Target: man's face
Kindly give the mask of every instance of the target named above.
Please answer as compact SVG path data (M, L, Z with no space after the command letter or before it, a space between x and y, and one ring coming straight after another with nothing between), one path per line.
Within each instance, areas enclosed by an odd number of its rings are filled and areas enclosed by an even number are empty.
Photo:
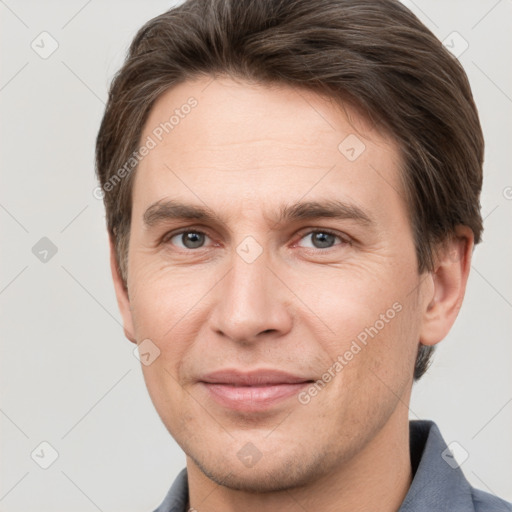
M194 464L215 481L240 489L266 491L300 485L355 459L389 427L405 419L426 294L419 274L409 217L399 176L400 154L392 140L367 125L354 110L334 108L333 103L313 93L286 87L275 88L207 78L175 86L157 101L146 123L141 144L150 136L157 144L139 164L134 183L128 270L129 314L124 316L138 343L148 339L160 350L160 356L143 369L149 393L166 427ZM169 201L208 210L214 218L174 218ZM338 216L330 217L320 210L338 205ZM168 133L160 127L179 109ZM258 370L287 372L288 379L279 374L257 375ZM192 108L181 108L192 95L198 103ZM293 205L315 202L304 209Z

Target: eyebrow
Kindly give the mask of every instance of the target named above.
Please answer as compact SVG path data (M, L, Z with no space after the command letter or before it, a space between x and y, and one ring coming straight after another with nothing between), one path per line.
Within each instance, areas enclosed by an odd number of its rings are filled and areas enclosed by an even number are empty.
M276 224L282 224L288 222L317 219L321 218L346 219L352 220L364 225L371 226L374 222L370 214L357 205L344 203L338 200L325 200L323 201L314 201L300 202L281 206L276 217ZM226 219L218 215L208 207L184 203L173 199L164 199L153 204L143 213L143 222L147 228L151 228L163 222L173 220L193 220L207 223L227 225Z

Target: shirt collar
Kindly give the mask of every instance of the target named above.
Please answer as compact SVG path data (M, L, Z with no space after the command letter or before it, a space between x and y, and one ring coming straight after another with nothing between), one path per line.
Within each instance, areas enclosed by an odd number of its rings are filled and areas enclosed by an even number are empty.
M435 510L463 510L469 512L474 512L471 487L447 447L436 424L431 421L421 420L412 420L410 424L410 445L411 461L414 474L413 480L408 492L398 512L419 512Z

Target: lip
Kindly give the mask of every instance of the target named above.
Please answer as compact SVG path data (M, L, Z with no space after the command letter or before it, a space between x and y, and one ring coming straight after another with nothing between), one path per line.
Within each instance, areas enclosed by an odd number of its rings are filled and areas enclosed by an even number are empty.
M276 370L258 370L247 372L231 369L226 369L207 374L199 379L200 383L207 389L211 398L221 406L240 411L252 412L263 411L275 406L279 403L299 393L302 388L314 381L306 377L299 376Z

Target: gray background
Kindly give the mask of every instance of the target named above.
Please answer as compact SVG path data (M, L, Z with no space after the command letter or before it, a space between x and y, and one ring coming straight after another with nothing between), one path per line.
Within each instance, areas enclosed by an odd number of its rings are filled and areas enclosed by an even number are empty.
M0 511L122 511L151 510L160 502L178 471L185 465L185 457L163 427L147 395L138 361L133 354L133 345L124 339L110 276L103 205L91 194L96 185L93 169L94 141L103 111L108 83L121 63L131 38L145 21L171 7L168 1L28 1L0 0L2 65L0 75L1 162L0 209L2 256L0 271L1 342L0 371L0 426L1 432ZM511 31L512 0L437 1L417 0L405 2L441 40L447 39L457 52L470 45L459 57L470 78L486 137L485 183L482 200L485 223L484 243L476 250L465 303L450 336L440 345L432 369L415 388L409 416L435 419L447 442L455 441L470 455L461 466L473 485L512 500L512 346L511 342L512 274L511 269L512 176L509 171L512 115ZM42 443L46 440L58 453L58 459L46 470L39 466L52 462L52 450ZM39 55L52 49L55 40L59 47L45 59ZM46 236L58 250L54 256L47 245ZM461 448L455 448L456 457L464 459Z

